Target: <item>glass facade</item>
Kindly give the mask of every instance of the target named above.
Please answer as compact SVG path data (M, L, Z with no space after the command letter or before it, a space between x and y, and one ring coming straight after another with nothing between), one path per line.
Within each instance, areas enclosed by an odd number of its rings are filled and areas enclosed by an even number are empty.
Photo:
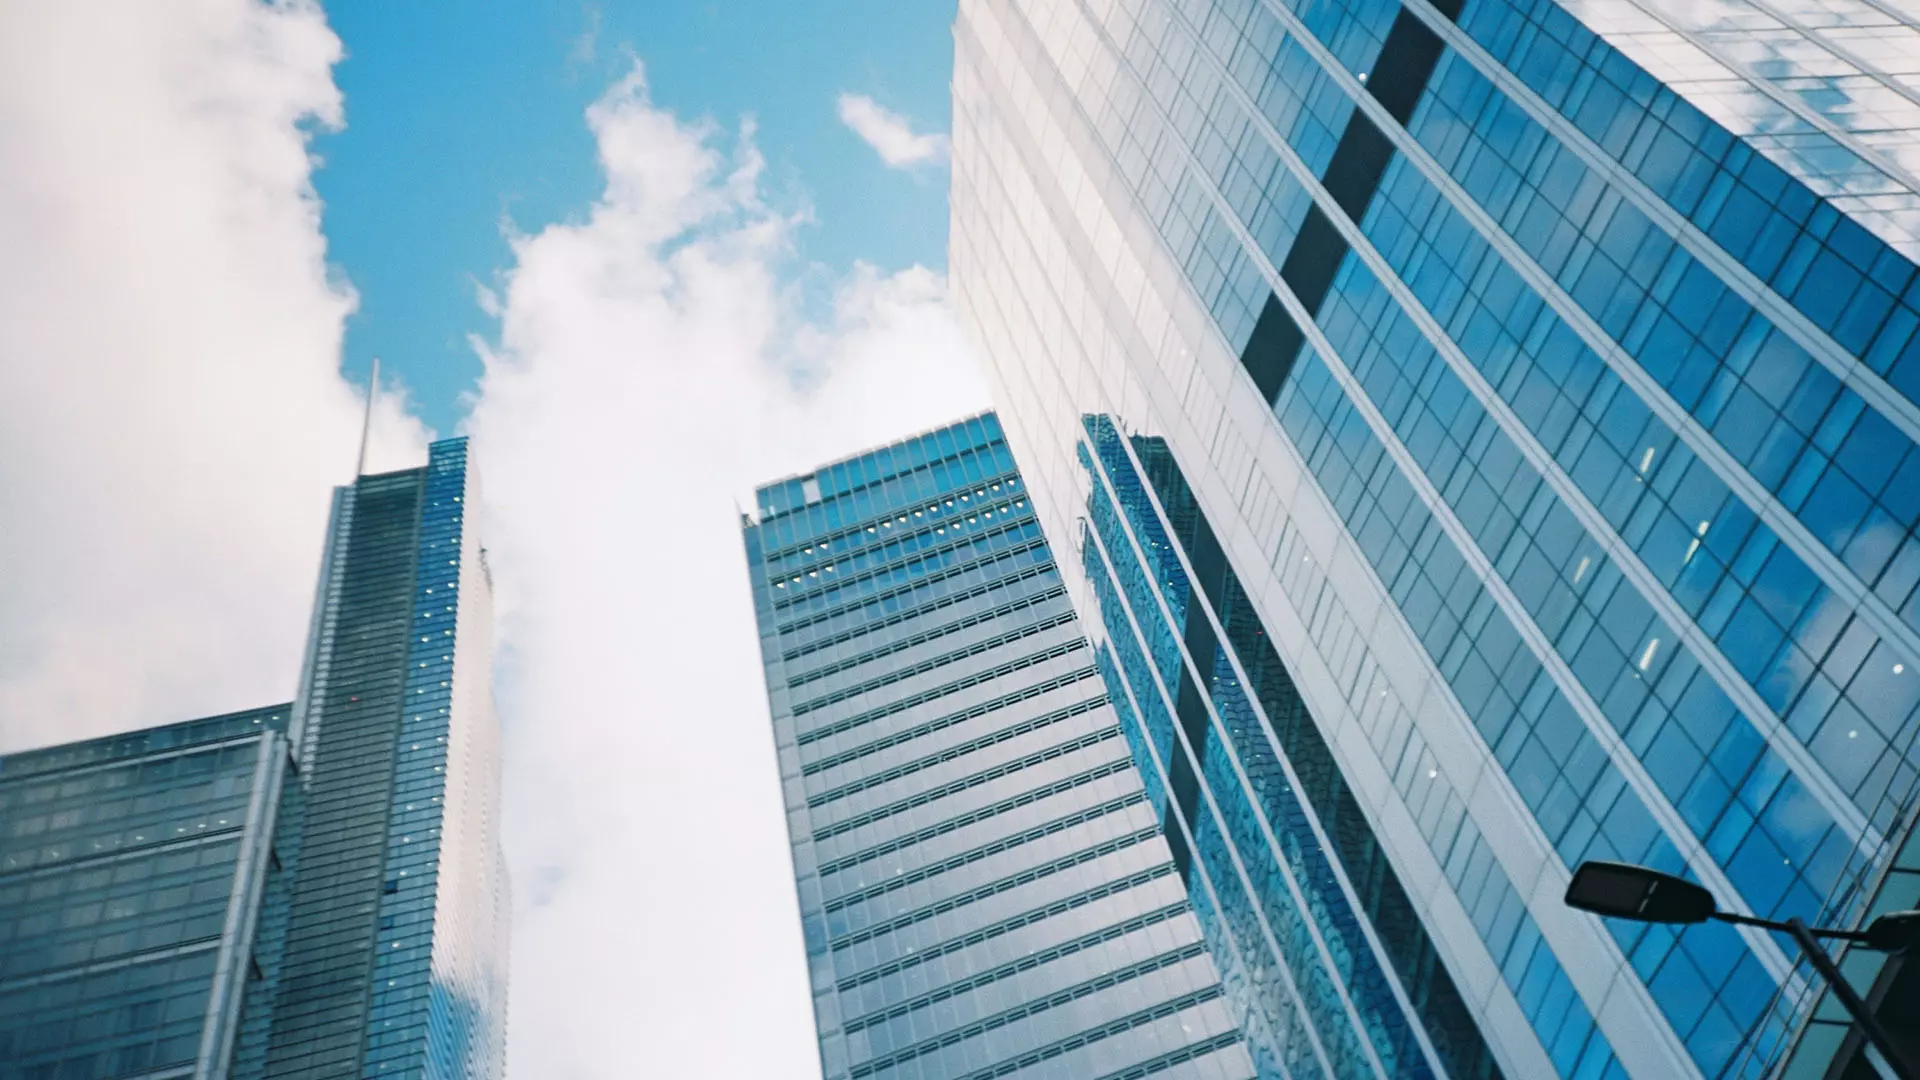
M1878 1017L1884 1029L1913 1053L1920 1041L1920 955L1913 950L1893 955L1849 944L1838 960L1839 969ZM1803 1021L1804 1026L1779 1080L1874 1080L1882 1074L1866 1059L1865 1039L1829 992ZM1920 909L1920 829L1909 819L1905 837L1875 883L1863 922L1888 913Z
M1570 868L1599 857L1692 875L1735 911L1848 924L1868 913L1914 817L1920 723L1920 279L1913 240L1914 52L1920 9L1876 0L1731 0L1681 11L1625 0L963 0L955 32L951 272L1048 540L1071 557L1064 576L1260 1071L1289 1076L1759 1077L1784 1059L1815 1003L1809 971L1764 931L1606 923L1564 908Z
M995 417L987 414L763 487L743 528L788 817L824 1072L829 1079L1246 1077L1256 1075L1148 791L1144 789Z
M433 444L426 468L362 477L337 491L299 694L293 704L0 758L0 1080L109 1080L133 1077L498 1080L504 1075L508 893L498 838L498 731L490 693L490 583L471 508L479 498L463 439Z
M364 477L337 491L301 691L291 724L301 763L295 803L275 838L276 857L289 871L263 921L258 979L248 987L235 1078L500 1078L504 1073L508 895L498 836L498 729L490 692L490 583L474 517L479 491L463 438L433 444L426 468Z
M284 705L0 757L0 1077L9 1080L220 1075L225 1068L246 978L250 939L264 888L275 809L290 768L285 731L291 706Z

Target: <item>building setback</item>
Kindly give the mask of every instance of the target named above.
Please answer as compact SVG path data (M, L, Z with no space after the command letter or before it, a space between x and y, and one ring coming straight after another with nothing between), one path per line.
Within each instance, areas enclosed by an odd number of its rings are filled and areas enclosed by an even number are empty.
M1825 5L1818 16L1768 0L1684 8L1627 0L1085 0L963 0L955 27L951 265L956 302L984 354L1004 423L1262 1076L1759 1077L1792 1054L1795 1077L1861 1066L1838 1024L1806 1025L1819 990L1789 946L1759 930L1601 922L1561 903L1572 867L1610 858L1692 875L1732 910L1842 924L1909 898L1920 695L1920 209L1916 17L1881 2ZM1898 1003L1901 964L1850 968L1876 1000Z
M294 703L0 758L0 859L0 1000L21 1003L0 1013L0 1077L395 1078L498 1080L504 1073L508 890L498 842L499 738L490 692L490 587L472 511L478 488L462 439L433 444L426 467L364 477L336 490L301 686Z
M990 413L759 488L757 517L742 522L791 837L824 1075L831 1080L903 1077L1250 1077L1253 1071L1164 839L995 419Z

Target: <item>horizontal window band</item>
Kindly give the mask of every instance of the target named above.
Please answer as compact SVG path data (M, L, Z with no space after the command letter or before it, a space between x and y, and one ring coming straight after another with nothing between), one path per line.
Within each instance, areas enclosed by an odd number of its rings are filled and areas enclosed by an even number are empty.
M889 1007L848 1020L842 1030L850 1034L884 1022L903 1017L917 1010L980 988L1070 955L1076 954L1186 914L1190 909L1183 903L1165 906L1031 954Z
M853 599L847 605L809 614L790 623L776 624L775 632L784 634L807 628L840 616L849 615L910 593L917 589L959 576L985 570L998 563L1009 562L1021 555L1047 552L1043 536L1023 543L983 553L979 558L949 567L889 589Z
M1161 833L1155 824L1109 840L1094 847L1081 850L1011 877L1001 879L938 902L898 915L883 922L840 937L829 937L829 949L841 949L910 927L990 897L1002 894L1071 870L1149 841Z
M979 647L964 650L892 672L881 679L869 681L792 707L789 714L796 718L851 698L896 684L907 677L934 671L972 655L990 651L994 643L986 643ZM994 668L921 693L915 697L930 700L966 686L976 685L996 672L1003 673L1022 669L1045 660L1060 657L1086 647L1085 638L1079 638L1072 641L1060 643L1040 652L1032 653Z
M1196 942L1175 951L1156 955L1015 1007L930 1039L904 1047L883 1057L864 1062L851 1070L850 1077L859 1080L878 1072L1027 1018L1113 988L1133 980L1176 965L1204 954L1205 946Z
M825 550L815 553L820 557L812 561L795 563L770 573L764 580L772 588L798 574L884 551L891 546L939 535L957 517L964 513L968 516L997 515L1008 518L1006 525L1018 524L1010 520L1017 514L1025 521L1033 521L1032 513L1020 504L1026 501L1025 494L1003 496L990 503L984 499L980 503L954 509L954 515L928 519L919 524L875 534L876 540L836 552ZM949 547L968 538L964 536L954 541L940 541L938 545L912 551L901 550L871 570L894 564L913 555ZM763 559L763 567L772 569L773 557ZM898 516L877 518L882 525ZM817 541L824 548L830 545L830 540ZM998 528L1004 523L994 522L990 527Z
M1054 759L1070 752L1111 740L1121 733L1116 725L1096 734L1081 745L1052 748L994 768L970 775L824 828L815 834L815 839L826 839L939 800L953 794L986 784L1029 767Z
M911 873L901 874L828 902L824 909L830 913L889 892L918 883L1032 842L1144 802L1143 794L1122 797L1071 815L1053 820L917 869Z
M1230 1030L1178 1049L1164 1053L1152 1059L1103 1076L1098 1080L1141 1080L1235 1045L1242 1041L1238 1030Z
M1034 624L1020 626L973 644L888 672L882 677L865 681L793 707L792 714L796 716L899 682L911 676L930 672L968 658L990 652L1001 646L1014 643L1040 634L1049 629L1074 623L1074 615L1065 613Z
M1112 1036L1119 1035L1221 997L1225 993L1218 982L1207 987L1119 1019L1023 1054L1016 1058L967 1074L958 1080L992 1080L1018 1072Z
M1058 780L964 815L951 818L910 834L895 837L884 842L823 864L818 871L822 877L843 871L859 864L921 843L1048 798L1127 771L1131 768L1130 758L1101 765L1079 774Z
M804 747L829 737L840 734L991 681L1085 649L1088 645L1083 637L997 666L826 725L796 734L796 745ZM1003 704L1031 698L1047 691L1095 676L1098 669L1088 666L1009 693L995 700Z
M839 561L806 572L814 576L824 572L835 576L824 578L813 577L814 587L797 586L794 590L785 590L773 603L774 611L778 614L852 586L898 573L972 547L988 548L970 561L997 550L990 547L993 542L1022 533L1038 533L1038 522L1031 514L1023 512L1020 519L993 523L965 534L959 533L959 525L939 524L937 531L955 530L955 536L932 545L897 552L889 561L841 577L835 569Z
M879 619L871 620L827 638L785 651L781 655L782 662L791 662L802 657L911 620L941 609L1053 572L1054 568L1050 565L1028 568L1019 573L991 581L963 592L937 598L922 605ZM1046 591L1007 605L1008 610L1016 610L1020 604L1042 602L1066 596L1064 586L1056 585Z
M1003 698L986 704L937 718L915 727L853 748L804 766L801 775L810 776L857 759L925 736L966 721L990 714L1007 704ZM1006 731L1014 733L1023 732L1049 723L1094 711L1108 702L1104 694L1029 719ZM1023 695L1019 700L1028 700Z
M145 964L150 964L219 949L221 939L218 935L175 943L109 958L32 973L25 973L0 982L0 992L12 992Z
M761 528L799 514L810 508L857 495L889 481L910 477L923 473L929 473L942 466L950 467L968 458L989 458L995 450L1005 450L1004 439L996 437L987 442L973 445L946 456L917 465L912 468L809 503L768 514L758 523ZM814 541L802 539L790 543L777 551L783 556ZM956 488L940 497L961 490Z
M784 547L767 552L762 559L767 564L803 553L805 548L855 536L864 533L869 526L876 527L882 522L893 519L900 515L900 509L896 507L883 514L877 514L829 534L795 541ZM955 488L930 498L946 499L957 496L967 490L975 490L985 487L991 492L991 485L1018 482L1018 471L1008 471L993 477L978 480L964 488Z
M1010 917L961 937L950 939L916 953L843 978L835 984L836 992L843 993L936 958L953 954L1060 915L1068 913L1172 875L1174 867L1168 862L1132 874L1125 878L1105 883L1063 899ZM1177 907L1182 911L1188 910L1183 900Z
M982 612L832 664L789 678L785 685L791 690L922 644L981 625L1043 603L1042 597L1025 598ZM1074 622L1075 616L1069 611L1009 631L982 643L977 649L981 652L992 645L1020 640L1058 626ZM947 655L954 659L973 654L969 651L957 651Z
M908 762L809 799L808 808L812 810L858 793L968 755L1063 721L1063 717L1048 717L1000 730L968 744ZM1107 731L1097 730L1051 748L1046 752L1063 754L1103 741L1111 736Z

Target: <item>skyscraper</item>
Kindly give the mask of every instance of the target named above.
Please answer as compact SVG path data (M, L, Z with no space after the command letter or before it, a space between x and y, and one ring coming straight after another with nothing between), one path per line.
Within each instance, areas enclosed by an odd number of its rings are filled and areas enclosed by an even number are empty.
M758 517L742 523L792 843L824 1073L829 1079L1048 1076L1083 1078L1246 1077L1254 1074L1165 842L994 417L987 414L759 488Z
M986 354L1003 420L1117 704L1149 777L1254 1059L1273 1076L1756 1076L1781 1059L1812 1009L1818 981L1765 931L1604 923L1561 903L1571 867L1605 857L1693 875L1735 911L1853 921L1913 824L1920 673L1920 278L1919 12L1891 3L1654 5L1631 0L1084 0L964 0L956 26L951 267L957 302Z
M491 586L477 525L478 482L463 438L433 443L425 468L368 476L336 491L303 676L290 727L301 765L296 802L277 832L275 849L288 873L263 924L257 956L262 977L250 988L234 1073L239 1080L388 1075L425 1078L499 1078L504 1072L508 894L498 837L499 735L491 698Z
M336 492L302 680L294 703L0 758L0 1078L218 1077L267 1078L407 1077L419 1080L497 1080L504 1074L507 885L498 843L498 732L490 695L490 586L472 508L478 493L463 439L433 444L426 467L360 478Z

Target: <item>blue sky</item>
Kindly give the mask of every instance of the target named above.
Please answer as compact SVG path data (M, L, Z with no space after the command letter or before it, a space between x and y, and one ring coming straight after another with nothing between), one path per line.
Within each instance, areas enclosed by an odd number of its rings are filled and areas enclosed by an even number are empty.
M367 470L417 467L429 434L471 433L483 493L478 512L493 571L493 685L503 743L502 841L514 880L510 1052L519 1073L566 1080L626 1080L640 1044L649 1075L815 1080L819 1067L785 820L737 515L753 486L986 408L989 390L944 282L952 3L620 2L323 3L318 0L66 0L0 8L0 363L0 748L0 753L288 700L295 696L332 487L352 480L372 356L411 391L376 398Z
M948 130L952 4L881 0L686 2L535 0L392 4L363 1L330 5L327 18L347 49L333 76L346 99L346 127L314 141L324 165L315 173L331 260L358 292L359 307L347 322L344 370L362 382L375 355L410 388L420 417L443 435L454 430L481 369L467 336L494 330L474 294L512 260L504 225L525 233L583 215L604 184L582 112L639 57L656 102L684 118L709 117L730 132L749 116L768 164L767 195L788 208L811 207L813 223L797 232L795 258L842 272L858 259L894 271L917 263L944 272L947 219L945 169L892 170L835 115L841 92L865 94L926 132Z

